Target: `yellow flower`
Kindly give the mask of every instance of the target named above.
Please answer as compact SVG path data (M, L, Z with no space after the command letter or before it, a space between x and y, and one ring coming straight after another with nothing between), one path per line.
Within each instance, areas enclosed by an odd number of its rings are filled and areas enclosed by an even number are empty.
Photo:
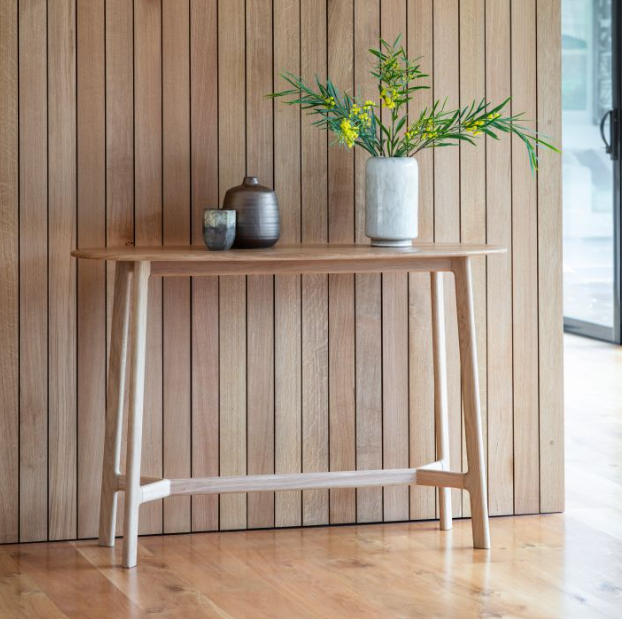
M383 102L385 107L388 107L391 111L395 106L395 101L393 101L389 95L386 88L383 88L380 92L380 96Z
M355 142L358 137L358 132L352 127L351 122L347 119L342 119L340 125L342 142L343 140L348 148L352 148L354 146Z
M395 108L396 106L395 100L399 94L396 89L392 89L391 95L389 97L388 91L383 87L380 94L386 108L391 109Z
M479 130L479 127L485 126L485 121L481 120L477 121L473 121L465 126L466 131L471 133L474 137L482 134L482 131Z
M371 100L366 100L364 103L364 108L371 108L376 106L375 102Z
M359 119L362 124L366 126L370 126L371 124L371 118L367 112L363 111L361 111L358 115Z
M333 96L331 96L327 98L324 98L325 104L326 102L327 107L332 108L336 106L335 100Z

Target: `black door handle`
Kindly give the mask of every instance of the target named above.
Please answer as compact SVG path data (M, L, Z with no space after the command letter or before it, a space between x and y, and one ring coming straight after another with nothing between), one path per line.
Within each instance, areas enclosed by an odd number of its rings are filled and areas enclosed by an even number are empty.
M605 146L606 153L610 155L612 154L612 146L611 142L608 142L605 136L604 126L608 117L612 116L613 110L608 110L604 115L601 120L600 125L600 130L601 138ZM610 136L611 134L611 123L610 125ZM610 123L613 122L611 118Z
M606 112L602 118L600 124L600 130L601 138L605 146L605 150L612 160L617 161L619 152L618 142L619 124L619 116L617 108ZM605 124L608 116L610 120L609 139L608 141L605 135Z

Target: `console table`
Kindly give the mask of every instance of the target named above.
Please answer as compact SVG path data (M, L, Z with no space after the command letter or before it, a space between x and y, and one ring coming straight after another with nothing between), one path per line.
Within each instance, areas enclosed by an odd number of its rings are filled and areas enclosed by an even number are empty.
M486 487L486 476L482 442L476 347L471 278L471 261L474 257L505 252L504 248L488 245L429 243L406 248L378 248L365 245L283 245L268 249L211 252L200 246L78 249L71 254L77 258L116 262L107 394L107 406L99 533L99 545L113 546L115 542L115 520L118 491L125 491L123 566L129 568L137 564L139 504L175 495L338 488L416 484L439 487L440 526L444 531L451 528L450 488L466 489L471 498L473 544L475 548L490 548ZM416 468L180 479L159 479L140 477L141 459L148 287L150 277L325 273L365 273L386 271L431 272L431 288L437 461ZM449 471L449 450L444 333L442 272L454 273L461 368L464 422L468 471L463 473ZM120 470L123 407L126 375L129 382L129 412L127 442L127 463L125 475Z

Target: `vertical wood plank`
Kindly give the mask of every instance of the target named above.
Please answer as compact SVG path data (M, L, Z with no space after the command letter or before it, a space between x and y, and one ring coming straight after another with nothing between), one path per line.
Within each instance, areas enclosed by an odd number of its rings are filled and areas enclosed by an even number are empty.
M379 469L383 467L382 454L382 318L381 274L357 274L355 278L356 346L356 469ZM355 48L354 67L355 92L360 92L362 98L376 101L378 93L375 79L370 75L371 57L368 50L378 46L380 35L380 0L365 0L354 5L354 44ZM369 155L359 148L355 152L355 242L369 243L365 233L365 166ZM383 519L383 488L359 488L357 492L357 522L377 522Z
M105 269L103 264L80 262L78 266L78 509L78 537L92 537L97 535L105 410L106 343ZM79 1L77 5L77 69L78 125L77 129L78 149L78 221L77 240L79 248L105 244L105 126L104 3Z
M363 0L354 4L354 92L365 100L369 99L377 103L378 96L377 81L370 73L373 65L374 57L370 54L369 49L378 47L381 34L380 29L381 16L380 12L381 0ZM355 166L355 243L370 243L369 239L365 234L365 169L367 160L370 156L367 152L358 148L354 150ZM356 276L358 286L361 277L367 277L367 274Z
M160 245L162 241L162 84L161 27L162 9L160 0L134 0L134 38L135 184L135 245ZM147 356L145 386L145 412L143 430L143 442L144 446L141 473L147 476L162 477L162 283L157 277L149 285L147 340ZM140 533L162 533L162 501L156 501L141 506Z
M326 275L303 275L302 280L302 407L302 463L304 472L314 472L329 470L328 401L328 279ZM303 492L303 525L327 524L329 520L329 492L325 490L312 490Z
M564 444L563 421L563 328L562 305L562 236L561 157L551 152L541 152L540 170L538 177L538 249L539 317L539 337L540 471L540 512L561 512L564 507ZM538 0L537 5L537 33L538 65L537 69L538 111L538 130L547 135L557 144L561 144L561 0Z
M487 347L488 355L488 448L489 508L491 515L510 514L513 508L513 450L512 427L513 394L512 387L512 257L510 252L489 261L487 275L488 292L487 296L488 330ZM511 169L511 141L486 139L487 205L487 238L489 243L502 245L511 248L512 240ZM486 94L489 101L500 102L510 95L510 52L508 43L510 36L510 6L508 0L501 0L497 2L486 2Z
M382 394L382 316L381 275L356 276L356 405L357 409L356 426L356 461L357 469L383 469ZM382 488L359 488L357 492L357 522L380 522L383 518L383 495Z
M133 5L125 0L107 0L105 8L106 12L105 40L106 50L106 191L107 245L112 246L134 245L134 124L133 71L134 61L133 34L134 24ZM107 272L108 337L110 341L115 276L114 264L109 264ZM124 493L119 493L116 530L120 532L123 528L124 502ZM121 470L125 471L125 460L126 442L124 438L122 442ZM124 413L124 437L127 426L127 415Z
M485 59L485 0L460 0L460 90L461 106L464 107L474 101L478 102L485 98L486 92ZM484 140L480 140L476 147L466 143L460 145L461 242L486 243L486 145ZM486 364L486 331L487 327L486 306L486 260L473 261L472 273L480 397L480 404L484 437L486 433L487 405ZM463 516L470 516L469 493L463 492ZM463 443L463 467L467 467L466 458L466 450Z
M351 470L356 468L355 439L355 400L354 351L355 339L353 314L354 310L354 297L353 280L347 275L329 275L329 366L330 386L329 395L330 471ZM355 492L351 489L330 489L330 522L334 524L346 522L354 522L356 518Z
M349 274L330 274L329 279L329 425L330 467L332 471L356 469L355 414L355 343L354 276ZM353 242L354 236L354 154L334 145L328 151L328 211L329 215L328 238L331 243ZM352 0L328 0L327 6L328 12L328 76L343 89L350 89L353 84L353 14L354 8ZM330 491L330 523L352 522L356 520L356 494L354 489L336 489Z
M48 222L47 195L47 104L46 3L40 0L19 5L19 95L21 103L19 123L20 147L20 289L20 532L20 541L34 541L47 539L47 486L48 376L48 328L47 226Z
M383 399L383 467L388 468L407 468L409 460L409 364L408 341L408 275L401 273L384 273L382 277L382 335L383 383L382 387ZM392 43L401 33L402 37L400 44L406 46L406 0L383 0L381 4L381 37ZM384 521L408 520L409 516L409 489L405 486L384 487Z
M163 244L183 245L190 242L190 160L189 71L189 0L167 0L162 6L163 134ZM191 443L190 360L190 278L171 278L163 282L163 475L168 478L190 477L191 467L190 447ZM171 497L163 501L163 526L166 533L190 531L190 497Z
M246 277L220 277L220 475L243 475L246 471ZM245 44L245 0L220 0L218 10L219 49L218 54L219 137L219 189L221 202L227 189L240 184L244 176L246 159L245 148L245 58L242 52ZM247 523L246 494L233 494L220 497L220 529L244 529Z
M300 323L301 309L301 289L299 276L275 276L275 371L276 375L275 396L275 472L280 473L291 473L300 472L302 468L301 388L301 327ZM297 490L276 493L276 508L275 521L277 526L300 526L302 517L301 493Z
M459 7L458 0L439 0L434 3L433 27L434 31L434 72L433 81L435 98L447 101L448 109L459 107ZM434 241L460 241L460 153L458 147L434 149ZM462 423L460 387L460 374L457 329L456 322L453 318L456 314L454 286L449 276L444 274L446 313L447 319L447 348L448 396L450 439L450 459L453 469L457 471L462 461L461 436ZM453 517L459 517L462 512L461 490L452 490Z
M224 476L242 475L246 474L246 374L245 370L246 346L246 281L244 277L229 276L220 278L220 399L220 474ZM242 494L233 494L220 497L220 528L224 530L231 529L242 529L246 527L246 496Z
M248 396L248 474L267 474L274 473L274 294L274 278L270 276L249 276L247 286L247 298ZM270 528L274 526L274 492L248 494L248 528Z
M247 332L248 360L247 367L248 409L247 413L248 457L248 474L266 474L274 472L274 450L269 447L274 445L274 279L272 275L260 276L249 276L247 280ZM271 186L273 178L273 102L264 96L272 90L273 77L272 40L272 4L270 0L256 0L246 5L246 75L247 175L258 176L261 184ZM274 492L248 494L248 528L274 527Z
M218 73L217 0L191 0L190 10L191 42L191 152L192 244L203 245L202 220L204 208L214 208L219 204L218 153ZM192 279L192 475L199 477L219 475L219 316L218 277L199 277ZM217 495L192 496L192 531L217 530L219 517L219 499Z
M69 256L76 243L76 56L75 4L72 0L55 0L48 3L48 92L49 188L49 373L50 386L49 401L49 539L67 539L77 537L77 494L76 461L77 457L76 340L76 261Z
M18 98L18 6L14 0L1 0L0 5L2 19L0 23L0 280L0 340L3 344L0 348L0 453L4 454L0 461L0 493L3 499L0 505L0 543L18 542L19 516L19 286L19 140L18 133L19 121Z
M512 209L513 289L514 449L514 514L539 513L539 449L535 449L539 442L538 316L538 227L537 178L531 171L527 154L521 139L512 136L512 203L517 206ZM511 38L512 112L524 112L526 120L533 121L537 116L536 0L519 1L511 0Z
M192 331L193 343L192 366L192 475L198 477L219 476L219 401L219 278L194 278L192 286L193 291L192 302L193 312ZM192 531L219 530L219 495L192 496ZM207 195L218 189L204 188L195 188L192 196Z
M328 406L328 276L323 274L302 275L302 463L304 472L328 471L329 467ZM328 240L327 189L327 135L311 125L311 117L303 117L301 131L301 234L303 243L324 243ZM301 0L301 75L306 80L313 80L317 74L322 79L326 76L326 0ZM329 520L329 492L325 490L303 491L303 525L327 524Z
M301 232L303 243L327 243L328 237L327 177L328 136L311 124L315 120L312 116L304 115L302 119L301 134L301 156L302 166L301 183L302 189ZM303 78L309 82L314 81L317 75L321 80L326 78L327 70L327 9L326 0L301 0L300 13L301 48L300 71ZM275 70L281 70L275 59ZM278 113L278 103L274 112Z
M125 0L106 0L106 156L107 240L109 246L133 245L134 241L134 214L133 210L134 190L134 115L133 96L134 64L133 27L134 17L131 4ZM114 291L114 282L109 282L109 292ZM109 273L109 281L114 272L114 264Z
M435 460L434 392L431 303L430 294L430 275L413 273L409 275L409 386L410 400L409 404L410 424L410 466L415 467ZM433 0L409 0L407 6L407 41L409 58L421 57L422 70L431 76L433 67ZM425 242L434 241L434 162L433 151L425 150L417 155L419 170L419 231L418 240ZM412 485L410 489L410 519L427 519L435 517L435 489ZM409 113L413 116L432 104L434 96L432 78L425 78L430 90L419 91L409 105Z
M302 471L302 422L301 365L302 361L301 344L301 277L296 275L275 277L275 469L277 473L290 473ZM299 243L301 237L300 150L300 112L297 108L276 104L274 110L274 171L275 189L279 199L281 218L281 243ZM284 71L289 71L294 74L300 74L300 0L276 0L274 4L274 77L275 89L282 89L285 82L278 75ZM299 526L302 522L301 493L297 491L281 492L276 495L275 518L277 526Z
M383 445L384 453L383 464L385 468L407 468L409 459L408 430L408 376L409 372L408 359L408 280L402 274L386 273L382 275L383 287L382 303L383 379ZM407 486L396 486L384 489L384 521L408 520L409 516L409 495Z

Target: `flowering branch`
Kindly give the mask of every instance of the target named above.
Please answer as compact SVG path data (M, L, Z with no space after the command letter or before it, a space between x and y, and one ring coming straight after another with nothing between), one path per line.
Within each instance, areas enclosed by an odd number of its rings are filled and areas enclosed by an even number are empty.
M499 140L499 133L515 134L525 144L532 170L537 170L538 159L536 147L540 146L558 152L554 146L546 141L534 130L524 125L523 113L505 115L504 110L511 98L495 106L483 99L460 109L447 110L447 101L435 101L431 107L423 110L416 119L410 119L405 108L417 90L430 88L419 81L429 76L422 72L417 61L408 59L399 37L392 45L381 39L380 49L369 49L375 60L371 75L378 80L379 105L369 99L363 100L346 92L340 93L329 78L324 84L316 77L315 89L310 87L300 78L290 73L281 74L291 89L267 95L272 98L284 98L287 105L298 105L309 114L318 117L312 124L336 134L336 142L348 148L359 146L373 156L386 157L410 157L427 148L455 146L464 141L474 145L481 134ZM383 108L390 112L390 123L384 123L379 112Z

